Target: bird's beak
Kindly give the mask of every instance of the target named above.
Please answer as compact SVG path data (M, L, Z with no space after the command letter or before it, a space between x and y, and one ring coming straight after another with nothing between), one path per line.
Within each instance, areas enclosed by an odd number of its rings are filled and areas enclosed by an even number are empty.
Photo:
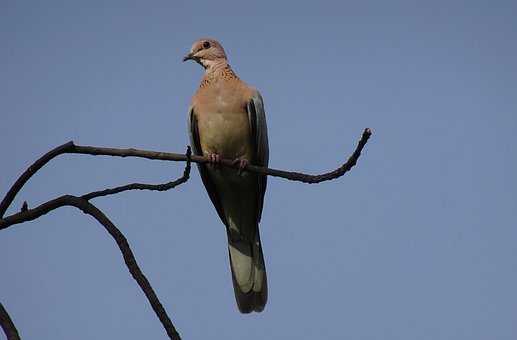
M183 62L187 61L188 60L194 60L194 53L190 53L188 54L183 58Z

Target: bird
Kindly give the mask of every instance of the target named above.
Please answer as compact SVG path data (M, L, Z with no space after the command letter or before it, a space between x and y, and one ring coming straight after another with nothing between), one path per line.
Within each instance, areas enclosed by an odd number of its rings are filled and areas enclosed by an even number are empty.
M204 38L194 42L183 61L192 60L201 65L205 70L199 86L192 98L188 113L188 130L193 154L208 157L208 164L197 164L201 178L209 197L226 229L228 244L229 259L234 291L238 309L242 313L260 312L264 310L268 295L267 279L265 264L259 231L259 224L262 214L267 183L267 176L245 171L247 164L268 167L269 151L266 118L262 96L258 90L248 85L238 77L229 64L224 48L216 39ZM221 159L232 159L237 169L223 167L219 164Z

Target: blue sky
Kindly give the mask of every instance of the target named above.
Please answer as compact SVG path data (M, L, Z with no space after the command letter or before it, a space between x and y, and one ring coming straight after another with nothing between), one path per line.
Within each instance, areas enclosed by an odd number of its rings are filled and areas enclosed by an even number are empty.
M224 229L209 201L195 169L189 183L169 192L130 192L93 201L125 233L142 268L184 339L268 339L514 339L517 335L517 153L517 44L516 2L508 1L387 2L361 1L294 3L275 1L149 1L67 1L0 1L0 151L2 155L0 185L2 195L29 164L53 147L73 139L77 144L183 152L187 143L186 110L203 72L197 64L180 62L194 40L205 35L220 39L238 76L261 91L267 108L271 167L316 173L333 168L349 156L365 126L375 132L356 168L342 179L311 186L270 178L261 228L270 289L268 305L262 314L240 315L234 302ZM161 339L166 335L140 290L131 278L112 239L92 219L72 208L62 208L37 220L0 232L0 297L25 339ZM78 194L134 181L160 183L180 175L184 164L66 154L45 167L24 187L9 212L15 212L26 199L31 207L65 193Z

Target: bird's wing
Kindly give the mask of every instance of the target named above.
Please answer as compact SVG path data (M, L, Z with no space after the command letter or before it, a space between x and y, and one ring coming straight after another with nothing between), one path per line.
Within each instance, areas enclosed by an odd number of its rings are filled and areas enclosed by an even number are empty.
M266 119L262 97L258 91L254 90L252 95L247 104L247 109L250 125L252 143L253 143L254 157L251 164L267 167L269 162L269 154L268 137ZM257 222L260 222L263 206L263 202L267 184L267 176L263 175L258 175L258 195L259 193L257 216Z
M225 214L214 184L211 179L207 170L206 165L198 163L197 164L202 181L215 208L220 218L225 225L227 225ZM203 150L202 152L199 136L197 121L196 117L194 113L194 107L190 106L188 114L188 128L191 145L194 154L196 155L203 156Z

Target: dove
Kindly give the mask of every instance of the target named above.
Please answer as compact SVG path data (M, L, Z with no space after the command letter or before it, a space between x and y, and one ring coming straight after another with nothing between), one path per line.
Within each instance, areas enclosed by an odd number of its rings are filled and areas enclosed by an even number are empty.
M243 313L262 312L266 304L268 295L266 271L259 231L259 223L261 219L267 182L267 176L245 171L246 165L251 164L267 167L269 158L268 135L263 100L261 94L254 88L249 86L239 78L229 65L225 51L220 43L214 39L206 38L195 41L183 61L192 60L201 65L205 71L199 87L192 98L188 113L188 128L193 154L208 157L208 164L197 164L202 181L219 217L226 228L228 243L229 259L235 296L238 308ZM232 159L239 169L233 169L219 165L221 159Z

